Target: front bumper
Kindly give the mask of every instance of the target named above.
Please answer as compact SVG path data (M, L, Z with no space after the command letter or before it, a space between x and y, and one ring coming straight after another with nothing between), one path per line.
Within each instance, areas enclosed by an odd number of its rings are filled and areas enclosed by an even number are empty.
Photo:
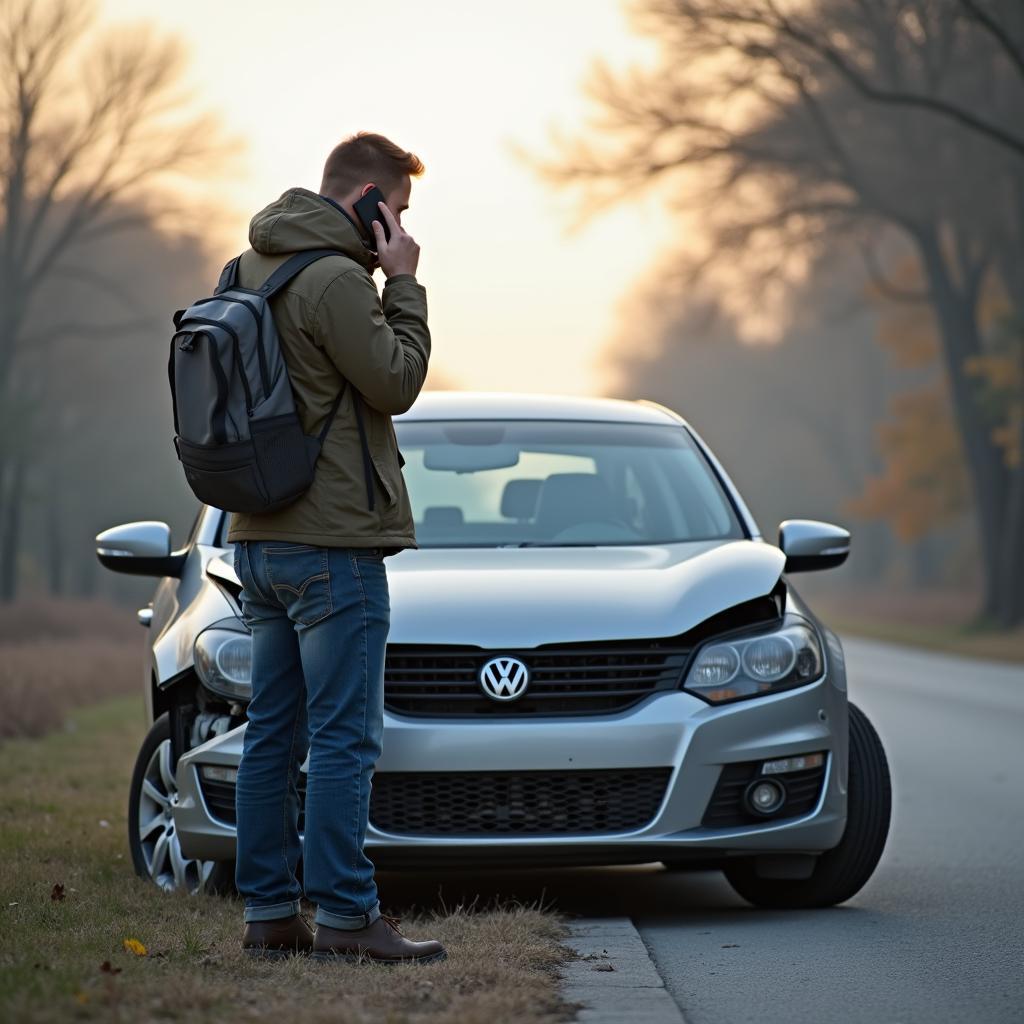
M423 864L634 863L667 859L712 861L740 853L817 853L837 845L845 829L848 725L844 672L836 662L816 684L766 697L714 707L683 691L658 694L628 710L609 715L476 721L414 718L386 714L383 753L376 772L558 772L670 768L669 782L655 814L643 827L627 832L536 835L406 835L384 832L370 822L366 844L377 864ZM800 816L713 829L701 823L725 765L819 752L828 754L820 794L811 811ZM245 725L186 752L178 764L179 801L173 815L184 855L201 859L228 860L235 856L235 828L209 811L197 775L201 764L238 767Z

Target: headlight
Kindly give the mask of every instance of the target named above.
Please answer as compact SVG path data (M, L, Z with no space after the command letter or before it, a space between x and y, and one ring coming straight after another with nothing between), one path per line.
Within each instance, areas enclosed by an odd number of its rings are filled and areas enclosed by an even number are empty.
M210 628L199 635L194 645L194 661L197 672L204 685L213 692L233 700L249 700L251 696L251 678L252 644L250 635L226 629Z
M824 660L820 643L815 629L803 619L790 615L777 631L751 636L740 636L712 641L699 651L687 674L683 688L714 704L758 696L802 685L818 678L823 672Z

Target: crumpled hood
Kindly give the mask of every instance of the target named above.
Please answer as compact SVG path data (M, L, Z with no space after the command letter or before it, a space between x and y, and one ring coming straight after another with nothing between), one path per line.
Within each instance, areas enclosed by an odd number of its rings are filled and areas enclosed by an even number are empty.
M294 188L283 193L281 197L256 214L250 221L249 240L253 249L264 255L282 255L311 249L326 248L339 250L371 271L376 265L376 255L366 248L353 223L346 215L322 197L304 188Z
M780 549L763 541L697 542L666 545L547 549L410 549L386 560L391 602L390 643L445 644L474 644L486 647L524 648L547 643L670 636L687 631L718 612L770 593L781 575L786 560Z
M741 603L767 595L777 583L786 563L781 549L764 541L736 540L653 545L563 548L409 549L386 559L391 609L390 644L467 644L490 648L528 648L546 643L665 637L688 631L708 618ZM228 556L212 560L206 570L219 577L238 582Z

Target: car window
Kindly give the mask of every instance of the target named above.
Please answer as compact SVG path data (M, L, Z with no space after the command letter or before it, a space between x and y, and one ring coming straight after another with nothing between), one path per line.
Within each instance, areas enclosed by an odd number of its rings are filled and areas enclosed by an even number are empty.
M396 432L405 460L404 472L414 516L417 540L421 547L662 543L744 537L732 503L687 431L682 426L561 421L478 421L395 421Z

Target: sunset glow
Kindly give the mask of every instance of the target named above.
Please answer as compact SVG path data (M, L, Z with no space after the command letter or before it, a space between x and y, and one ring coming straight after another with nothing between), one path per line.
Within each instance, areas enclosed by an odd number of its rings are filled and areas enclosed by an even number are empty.
M600 351L615 334L617 303L643 274L670 233L654 200L621 206L570 234L576 211L570 195L548 193L532 170L513 155L514 146L549 157L551 128L571 133L588 111L581 85L595 57L618 67L649 56L649 44L631 34L619 0L582 0L553 4L532 0L510 6L451 0L432 5L400 0L385 7L325 0L262 4L107 0L101 9L106 24L143 20L180 37L192 56L188 73L197 105L221 116L226 130L247 143L236 184L223 199L238 227L225 242L225 259L244 246L248 217L291 185L317 188L324 156L341 137L361 129L380 131L423 157L428 173L416 183L406 225L422 246L420 277L428 289L434 345L429 383L470 388L591 393L601 391Z

